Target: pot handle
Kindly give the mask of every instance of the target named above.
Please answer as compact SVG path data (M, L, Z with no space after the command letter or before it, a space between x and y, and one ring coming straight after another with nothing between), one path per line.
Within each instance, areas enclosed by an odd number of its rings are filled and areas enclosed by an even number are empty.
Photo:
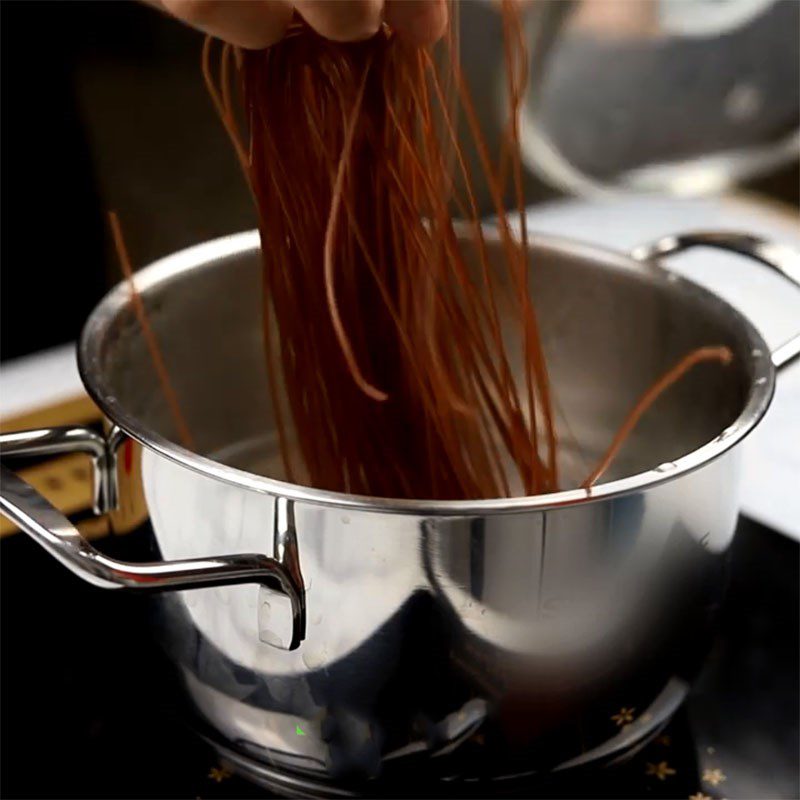
M769 267L800 288L800 252L789 246L769 241L752 235L728 232L700 231L668 236L651 243L634 248L630 253L631 257L638 261L646 261L681 252L696 246L710 247L740 254L751 258ZM777 369L786 367L800 356L800 332L772 352L772 361Z
M289 564L261 554L240 554L168 561L135 563L120 561L104 555L89 544L67 518L38 492L7 467L0 466L0 512L15 524L77 576L98 587L108 589L132 589L153 592L255 583L288 596L292 610L292 633L286 649L296 649L305 636L305 608L303 586L297 582L298 571L293 568L293 554L284 545L280 551L282 558L289 556ZM109 487L113 477L108 465L113 463L104 438L90 429L79 427L62 427L10 433L0 436L0 455L49 455L68 452L88 452L93 459L95 476L95 508L100 514L108 510Z

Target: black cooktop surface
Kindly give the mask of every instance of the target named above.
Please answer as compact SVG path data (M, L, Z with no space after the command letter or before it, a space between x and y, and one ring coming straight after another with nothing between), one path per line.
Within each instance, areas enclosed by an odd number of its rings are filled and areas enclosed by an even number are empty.
M270 794L231 774L189 726L178 688L167 677L161 655L148 636L144 598L94 589L74 577L20 533L5 538L0 545L2 577L2 685L0 794L6 798L197 798L264 797ZM624 765L512 787L499 794L497 785L473 787L475 796L602 798L797 798L800 794L798 774L798 737L800 661L800 545L751 521L741 520L734 546L732 580L720 627L705 668L687 704L662 734ZM433 789L410 784L391 788L395 797L464 796L471 787ZM138 555L135 535L101 543L103 549L134 560Z

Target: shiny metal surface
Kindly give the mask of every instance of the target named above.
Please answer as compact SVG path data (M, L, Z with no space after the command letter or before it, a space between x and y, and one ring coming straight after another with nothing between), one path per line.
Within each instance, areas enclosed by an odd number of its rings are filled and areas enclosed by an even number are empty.
M87 321L79 347L79 366L86 388L107 416L141 444L191 469L240 486L301 501L319 502L343 508L380 509L389 513L447 514L501 512L555 507L640 489L692 470L725 452L747 434L766 411L774 388L774 374L764 339L737 310L687 279L645 266L621 254L557 237L537 236L531 246L531 260L536 263L534 291L555 381L559 385L566 439L589 440L588 450L598 452L614 431L609 414L621 421L638 389L644 390L643 370L660 367L715 338L746 355L736 390L747 394L724 438L716 435L713 407L695 415L709 430L686 430L684 440L677 441L668 429L651 430L639 446L628 464L591 490L569 489L544 496L471 501L396 500L334 493L283 481L280 469L239 469L232 459L207 457L237 442L274 437L261 342L255 325L261 309L255 293L236 290L235 285L257 285L259 235L254 231L217 239L174 254L136 273L138 292L155 299L150 314L190 422L202 438L195 453L179 445L130 307L128 285L120 284L108 294ZM610 370L619 374L631 393L614 393L606 380ZM490 250L499 252L497 234L489 228L485 233ZM652 469L668 459L675 467L668 472ZM692 377L682 384L689 395L697 388ZM610 334L607 318L614 318L618 323ZM669 407L678 422L678 404ZM658 451L670 455L663 458L650 457ZM141 364L135 371L126 366L130 362ZM222 263L231 274L222 279ZM732 403L733 389L729 387L727 401ZM714 406L710 394L701 400ZM568 475L577 467L565 464Z
M104 514L115 506L113 471L109 463L109 453L105 438L93 430L80 426L63 426L5 433L0 436L0 454L25 456L50 455L79 452L88 454L91 458L93 473L93 509L95 514Z
M570 488L550 496L462 502L407 501L349 497L283 481L261 350L257 236L245 233L179 253L137 274L137 281L200 452L179 448L124 286L114 289L88 321L79 353L86 386L114 424L115 447L131 436L133 467L116 467L121 510L129 497L143 495L155 544L167 564L208 554L262 553L281 562L284 575L303 591L305 638L295 650L281 649L274 632L291 624L293 609L285 596L261 585L227 585L158 595L154 624L199 714L250 770L276 785L336 787L339 792L370 792L365 781L400 770L423 769L442 780L482 776L498 780L620 757L656 732L680 703L702 658L724 589L727 554L736 521L740 448L734 446L759 422L772 396L775 370L763 339L739 313L710 293L647 262L543 236L532 243L533 287L559 405L562 473L575 486L599 457L633 401L654 377L695 346L724 343L735 352L731 368L699 367L652 409L603 484L589 492Z
M294 653L276 651L262 634L265 599L269 623L275 625L285 612L272 597L246 585L161 597L155 624L198 712L244 759L313 781L345 786L429 760L441 776L486 774L498 778L544 769L565 768L621 755L658 730L681 702L710 637L710 625L723 591L727 552L735 524L739 453L733 450L695 473L638 493L574 507L500 515L422 516L339 509L296 501L294 508L297 550L306 589L307 636ZM142 464L151 523L162 554L171 559L207 549L225 527L228 548L248 548L269 538L277 500L269 495L215 482L145 449ZM623 708L636 708L635 725L620 729L611 718Z
M677 253L696 246L715 248L737 253L755 260L769 267L800 288L800 254L793 248L750 235L727 232L706 232L700 231L665 237L653 243L635 248L630 255L637 260L650 260ZM800 331L794 336L772 352L772 361L779 370L800 357Z
M107 557L87 542L65 516L32 487L5 467L0 467L0 511L75 574L93 585L107 589L135 589L153 592L202 587L256 583L286 596L290 604L290 619L285 640L270 630L269 635L273 644L291 649L298 647L305 634L305 621L302 579L297 564L293 530L285 525L280 528L281 548L275 559L255 553L148 563L130 563ZM45 455L82 452L90 453L94 466L95 509L113 510L106 504L111 492L116 493L116 477L108 465L114 462L108 455L105 438L90 429L72 426L0 434L0 456ZM113 443L120 435L113 430L109 440Z

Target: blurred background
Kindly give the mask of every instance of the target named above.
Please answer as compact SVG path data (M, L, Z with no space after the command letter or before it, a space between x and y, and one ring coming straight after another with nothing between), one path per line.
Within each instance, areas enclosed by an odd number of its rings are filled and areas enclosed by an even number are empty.
M118 211L133 259L138 266L189 244L255 226L251 205L229 145L206 96L199 70L201 35L136 2L2 2L2 311L1 354L3 361L75 339L88 312L120 272L107 241L104 211ZM798 40L800 4L792 0L535 0L526 4L531 52L531 91L524 115L527 201L533 204L569 193L605 199L621 186L683 194L716 193L735 184L798 207ZM504 125L501 28L490 2L467 0L459 5L463 60L489 140L497 143ZM483 210L493 211L483 192Z

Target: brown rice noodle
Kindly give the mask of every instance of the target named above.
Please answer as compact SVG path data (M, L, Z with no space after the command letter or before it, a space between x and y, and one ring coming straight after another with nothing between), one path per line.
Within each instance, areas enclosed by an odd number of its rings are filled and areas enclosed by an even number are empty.
M386 25L368 41L343 44L324 39L297 18L283 40L263 51L245 51L206 40L202 68L212 100L230 136L255 201L262 247L263 339L272 402L286 478L319 488L363 495L426 499L469 499L552 492L561 488L553 395L529 284L529 260L518 121L527 73L527 55L517 3L501 3L510 116L498 165L493 162L459 63L453 19L438 52L404 43ZM582 485L589 488L607 468L642 415L667 388L700 361L729 362L728 348L708 347L691 353L652 385L631 411L603 458ZM493 203L502 258L490 260L476 201L475 182L457 137L455 100L465 120ZM192 442L139 300L135 306L180 436L187 446ZM456 232L450 209L466 220L472 235L471 253ZM503 329L502 317L511 318L522 364L512 363L508 324ZM507 183L514 197L513 210L503 206ZM128 261L120 238L117 243L124 265Z

